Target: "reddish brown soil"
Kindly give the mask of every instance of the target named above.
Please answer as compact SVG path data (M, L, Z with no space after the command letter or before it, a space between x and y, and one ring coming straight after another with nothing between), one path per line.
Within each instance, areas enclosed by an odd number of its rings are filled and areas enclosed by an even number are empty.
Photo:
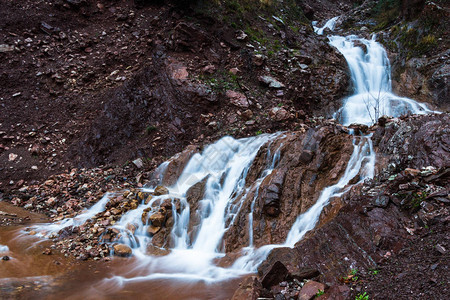
M370 299L450 299L449 278L449 254L450 244L448 232L448 222L440 223L440 222L425 228L421 228L409 241L398 254L388 258L380 264L376 270L358 270L358 279L357 283L352 285L353 289L352 295L355 297L365 292L370 295ZM437 247L443 247L447 250L444 254L437 250Z

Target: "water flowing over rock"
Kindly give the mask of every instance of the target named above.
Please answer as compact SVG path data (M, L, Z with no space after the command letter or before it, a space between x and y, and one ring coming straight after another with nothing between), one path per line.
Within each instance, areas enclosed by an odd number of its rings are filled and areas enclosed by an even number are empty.
M262 295L276 296L286 293L299 299L311 299L327 287L317 279L333 286L352 267L374 268L388 256L402 248L411 230L403 210L418 211L417 220L425 224L438 220L443 214L440 206L428 203L424 199L447 203L448 193L444 185L448 183L449 114L427 114L433 111L411 99L398 97L391 93L389 61L383 48L374 41L351 36L346 37L332 36L329 41L347 60L352 77L354 93L343 100L343 105L335 117L345 125L337 124L336 120L319 120L317 126L302 125L298 131L281 132L237 139L226 136L203 148L192 145L159 166L151 175L150 184L142 188L108 193L92 207L71 218L55 218L55 223L34 225L20 234L68 242L78 259L98 258L109 253L124 257L132 256L129 267L133 272L116 274L108 280L120 286L138 281L161 279L168 280L215 282L258 272L259 277L246 277L232 299L255 299ZM184 86L189 79L187 68L175 61L159 59L165 71L157 75L168 81L167 87L174 85ZM234 106L247 109L251 104L244 94L227 89L226 95ZM188 40L201 31L190 32L188 24L179 23L175 36L181 35L180 40ZM279 122L294 117L282 107L271 110L272 117ZM166 117L177 124L175 112L184 104L169 101ZM71 242L76 238L93 241L94 247L81 249ZM271 88L281 89L284 85L271 77L260 79ZM327 28L332 31L336 18L315 31L320 34ZM176 51L192 45L178 42L172 45ZM206 38L200 38L201 43L191 46L201 48L211 42ZM127 98L141 101L145 99L133 94ZM57 201L48 199L47 205L53 207ZM438 252L445 255L446 248L440 245ZM64 207L72 208L75 204L69 200ZM44 185L53 186L55 182L48 180ZM420 116L401 116L411 112ZM110 118L116 120L115 114L111 112ZM246 118L253 118L250 110ZM349 290L334 288L344 293ZM155 113L164 111L155 107Z

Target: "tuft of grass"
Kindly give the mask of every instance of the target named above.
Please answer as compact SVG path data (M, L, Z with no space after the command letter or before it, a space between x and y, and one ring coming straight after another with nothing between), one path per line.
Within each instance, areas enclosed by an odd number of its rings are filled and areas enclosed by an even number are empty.
M367 292L362 293L364 294L358 294L355 298L355 300L369 300L369 294L368 296Z
M321 290L319 289L315 296L316 297L318 297L324 294L324 290Z
M145 130L145 134L148 135L152 132L157 130L157 127L153 125L150 125L146 127Z

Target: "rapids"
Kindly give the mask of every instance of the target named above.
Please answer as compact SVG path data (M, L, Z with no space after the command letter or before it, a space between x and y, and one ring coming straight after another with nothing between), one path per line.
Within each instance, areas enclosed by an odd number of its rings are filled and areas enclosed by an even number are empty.
M293 247L305 234L316 226L322 211L332 198L341 195L351 188L350 180L359 175L358 183L374 176L375 162L375 154L370 136L356 136L351 132L353 143L353 151L342 176L336 184L326 187L321 193L314 205L298 216L288 234L284 243L256 248L253 239L253 212L261 183L275 169L280 158L280 151L271 152L268 146L266 168L255 182L247 182L247 175L258 152L265 145L283 137L282 133L258 135L254 137L239 139L224 137L191 158L174 185L168 187L169 194L154 197L149 201L140 203L136 209L128 210L113 227L120 232L122 237L119 242L131 246L133 255L125 271L119 272L95 285L95 289L122 289L123 285L152 280L180 280L184 282L201 282L208 283L226 280L254 272L271 250L277 247ZM398 97L392 94L389 61L383 47L373 39L369 40L352 36L329 36L330 44L343 54L349 66L355 94L343 100L343 107L336 112L335 117L345 125L353 123L372 124L382 115L399 116L406 113L422 114L432 112L424 104L420 104L411 99ZM147 234L150 225L142 222L141 216L145 210L153 212L157 206L165 201L171 201L173 225L170 235L170 253L161 257L148 254L148 245L152 243L152 238ZM248 218L248 246L241 249L241 255L229 268L221 267L216 264L216 260L226 255L223 247L225 234L233 224L242 207L243 201L250 191L256 191ZM36 225L32 228L42 237L53 238L62 228L81 225L98 213L104 211L111 195L107 194L96 204L88 210L73 218L63 220L57 223ZM193 231L189 231L191 207L186 198L186 194L191 187L202 181L206 181L204 194L198 205L199 224ZM322 34L325 28L333 30L338 17L329 20L322 28L314 27L318 34ZM159 173L163 178L167 162L159 167ZM147 187L143 191L154 192L156 185ZM9 250L6 246L0 246L0 252ZM130 225L136 230L131 232Z

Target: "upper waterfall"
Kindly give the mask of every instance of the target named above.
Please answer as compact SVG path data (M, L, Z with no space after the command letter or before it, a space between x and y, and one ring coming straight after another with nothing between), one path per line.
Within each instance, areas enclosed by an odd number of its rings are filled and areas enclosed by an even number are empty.
M381 44L378 43L374 34L371 39L361 38L355 35L343 36L332 35L328 37L330 45L336 48L345 58L349 67L353 88L353 94L345 99L341 108L334 114L334 118L339 120L344 125L349 125L355 123L370 125L376 123L379 117L386 115L396 117L407 114L423 114L432 112L425 104L419 103L411 99L397 96L392 93L390 63L386 51ZM321 36L326 28L333 30L339 17L334 17L326 22L323 27L316 27L313 23L314 31Z

